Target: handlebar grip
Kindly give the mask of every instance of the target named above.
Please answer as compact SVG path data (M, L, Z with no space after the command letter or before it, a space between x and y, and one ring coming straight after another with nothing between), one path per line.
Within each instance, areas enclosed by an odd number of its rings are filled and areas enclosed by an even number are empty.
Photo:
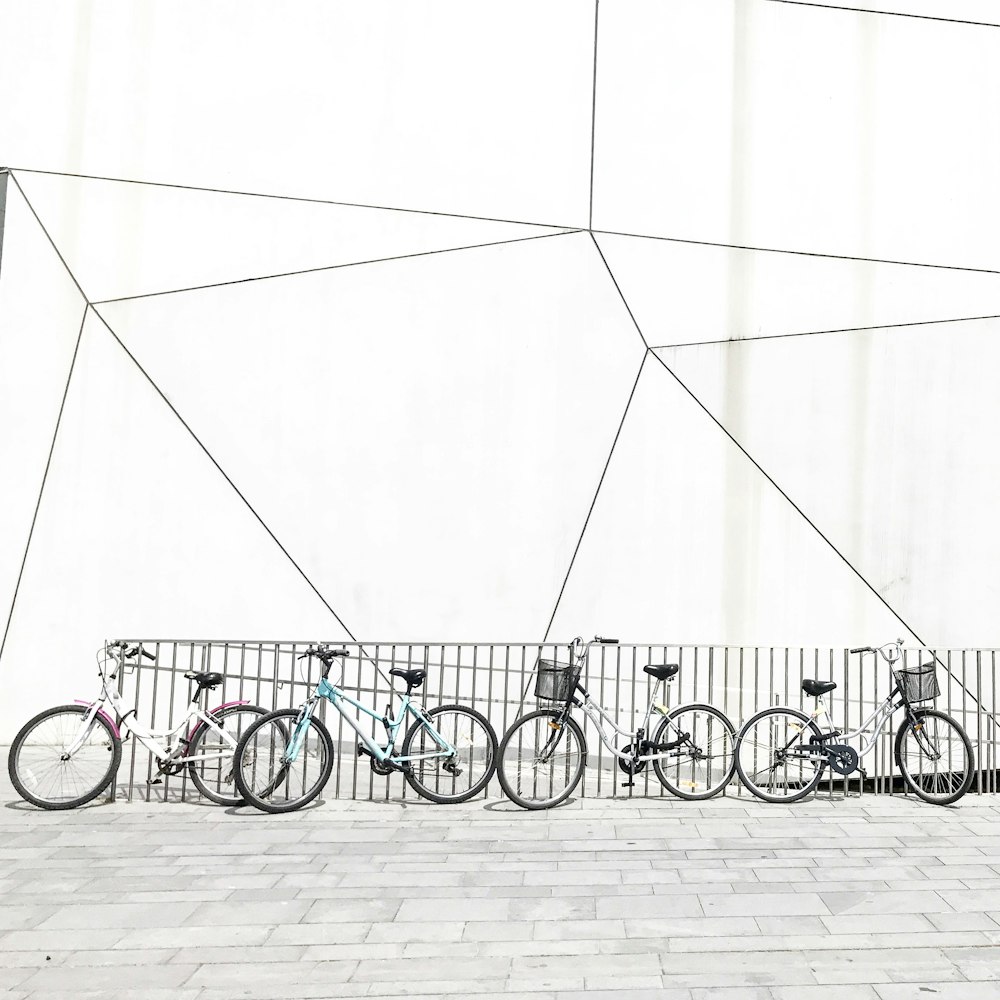
M138 650L141 655L149 659L154 660L156 659L155 654L150 653L140 646Z
M868 651L872 651L870 647L858 647L860 648L849 649L851 654L859 653Z
M596 637L598 642L602 644L619 644L619 639L610 638Z

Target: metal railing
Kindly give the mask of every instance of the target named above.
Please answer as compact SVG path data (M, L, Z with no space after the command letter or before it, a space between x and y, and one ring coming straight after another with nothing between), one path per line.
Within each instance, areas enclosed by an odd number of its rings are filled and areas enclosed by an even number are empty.
M816 703L800 689L803 678L835 680L839 687L826 699L834 725L843 730L855 729L889 691L892 677L885 663L837 648L626 644L592 647L582 681L594 698L628 728L639 726L657 682L641 669L647 664L679 663L680 671L657 699L670 707L687 702L707 702L722 710L737 727L759 709L779 703L811 711ZM351 652L339 685L358 700L382 709L400 687L388 670L422 668L428 675L417 695L427 707L460 701L488 716L499 738L521 713L534 708L533 675L538 658L569 660L568 643L461 643L337 642ZM298 706L310 695L318 676L317 661L297 660L309 642L156 640L141 640L156 660L139 663L120 679L124 697L134 699L140 720L156 729L167 729L182 712L193 687L183 676L188 671L218 671L224 684L208 694L208 707L244 698L267 709ZM904 667L937 658L941 693L936 705L958 719L973 741L978 766L973 793L997 793L1000 744L996 690L999 649L909 649L904 652ZM320 709L337 745L337 766L324 794L325 798L386 799L414 797L399 775L378 776L357 752L353 732L324 702ZM184 773L160 776L150 755L132 739L126 746L114 794L123 798L190 800L199 795ZM633 787L621 787L627 779L590 724L578 713L588 738L588 764L575 796L668 796L649 769L636 776ZM820 785L820 794L899 794L903 786L895 764L893 742L902 715L897 712L864 765L869 781L839 776ZM749 794L735 781L725 794ZM485 795L501 795L495 777Z

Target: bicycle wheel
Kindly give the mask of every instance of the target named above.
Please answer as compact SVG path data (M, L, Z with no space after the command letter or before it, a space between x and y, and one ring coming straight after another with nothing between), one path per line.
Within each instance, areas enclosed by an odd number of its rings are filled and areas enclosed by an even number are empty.
M572 793L582 777L587 755L586 739L578 723L571 717L567 717L562 725L558 724L559 711L543 709L530 713L519 720L505 732L499 751L498 776L504 792L516 804L527 809L545 809L561 803Z
M234 777L234 761L235 747L251 724L268 713L262 707L247 705L236 705L223 708L213 713L213 718L217 721L218 729L213 729L203 723L198 726L188 748L187 756L203 758L189 762L188 768L191 780L201 794L216 804L234 806L242 804L244 800L236 787ZM231 742L223 737L223 732L230 738Z
M301 738L301 744L295 762L287 762L284 753L298 726L301 710L292 708L269 713L252 724L241 738L234 756L234 776L237 788L246 802L263 811L274 813L290 812L302 807L319 795L329 779L334 761L333 741L325 725L317 718L311 718Z
M482 714L470 708L457 705L439 706L424 713L441 736L458 751L452 758L440 757L411 761L404 772L406 780L419 795L435 803L458 803L472 798L486 787L496 768L497 754L497 739L492 726ZM418 720L407 731L402 746L402 757L437 752L440 748L425 722Z
M90 708L82 705L66 705L49 709L32 718L16 735L9 750L8 767L10 779L18 794L28 802L47 810L70 809L95 799L113 780L121 759L121 741L104 715L96 715L85 733L81 732ZM83 740L70 757L66 751L82 734Z
M669 753L667 757L653 761L654 770L662 785L673 794L686 800L702 800L710 798L722 791L732 780L736 765L734 747L736 734L734 726L724 713L711 706L702 703L676 707L663 719L652 741L658 744L672 742L687 734L687 740Z
M915 709L914 720L904 719L897 732L895 743L896 762L908 787L920 798L927 802L940 805L951 804L963 796L971 786L975 775L974 752L970 739L958 722L938 709Z
M803 713L787 707L776 707L761 711L744 724L737 738L736 749L736 766L742 783L755 795L765 801L789 803L802 799L815 789L821 777L825 762L818 757L798 756L794 752L808 745L809 741L822 735L816 723Z

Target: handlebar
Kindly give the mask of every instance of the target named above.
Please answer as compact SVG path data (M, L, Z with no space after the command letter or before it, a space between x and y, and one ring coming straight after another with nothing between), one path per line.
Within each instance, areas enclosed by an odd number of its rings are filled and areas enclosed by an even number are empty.
M892 664L902 657L902 647L904 640L902 637L895 640L880 647L858 647L849 650L850 654L876 653L880 654L888 663Z
M348 657L349 651L345 649L334 649L328 644L318 644L320 645L308 647L304 653L300 655L297 659L301 659L314 656L326 662L338 657Z
M580 636L575 637L570 644L570 655L580 660L586 657L592 644L597 643L604 645L618 645L619 639L607 638L595 635L592 640L586 641Z
M142 647L141 643L131 646L124 640L118 640L106 644L109 650L120 649L123 651L123 658L131 658L140 655L152 660L156 659L155 654L148 652Z

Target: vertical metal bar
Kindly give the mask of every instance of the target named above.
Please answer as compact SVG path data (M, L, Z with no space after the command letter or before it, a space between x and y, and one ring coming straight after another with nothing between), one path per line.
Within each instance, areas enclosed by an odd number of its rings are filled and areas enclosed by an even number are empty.
M633 645L631 648L631 666L629 682L630 696L631 721L628 727L630 731L635 731L637 727L636 716L636 649ZM630 778L630 786L628 789L628 798L632 798L634 794L634 774ZM620 645L615 648L620 658L622 651Z
M621 696L621 664L620 647L615 647L615 716L616 720L620 718ZM617 799L618 795L619 783L616 776L612 770L612 797ZM606 647L601 646L602 672Z
M353 744L354 742L349 735L347 742L351 744L352 762L352 776L351 799L356 800L358 796L358 775L360 755L357 749ZM356 693L360 701L361 687L361 677L364 660L361 647L358 646L358 667L355 677ZM375 677L379 676L378 664L380 663L380 645L375 645L374 653ZM343 731L343 721L341 716L338 732L342 741ZM343 677L341 688L346 691L348 687L347 677Z
M137 745L136 737L132 734L131 741L132 745L130 758L128 802L131 802L134 791L134 786ZM137 715L139 707L139 695L141 687L141 676L137 668L135 672L136 678L135 692L134 697L135 697L133 718ZM121 673L125 672L124 664L121 668ZM149 798L147 785L147 800Z
M591 679L592 675L591 670L591 657L588 655L583 664L581 675L581 682L586 690L590 690ZM580 782L578 786L580 798L585 798L587 795L587 781L588 777L586 765L584 767ZM568 662L572 664L572 657ZM583 724L586 724L584 719Z
M947 686L948 695L947 696L947 714L954 716L952 700L952 696L953 684L951 680L954 676L952 652L950 648L947 652L947 660L949 679ZM951 763L951 754L949 750L949 767ZM965 728L963 718L963 729ZM922 755L921 760L923 764Z
M860 708L860 684L852 684L850 679L849 666L846 655L841 652L839 659L839 669L843 676L844 696L843 700L844 704L843 715L844 722L841 728L842 733L851 732L850 712L851 696L855 691L858 695L858 703ZM829 653L832 673L836 671L838 659L837 650L831 646ZM843 793L845 798L849 796L850 776L843 776ZM863 718L863 715L859 714L859 718Z
M508 643L504 648L503 691L502 732L504 735L509 727L509 711L510 707L509 696L509 682L511 671L511 647ZM524 653L522 646L522 662Z
M998 743L997 706L996 691L996 652L994 649L991 653L991 724L990 729L991 751L991 790L995 793L998 789L997 777L998 757L997 747Z
M602 740L598 739L597 744L597 753L596 796L600 797L602 788L604 764L604 745ZM606 672L604 666L603 652L602 654L599 679L599 692L598 699L602 708L606 705ZM614 762L612 759L612 767L614 767ZM614 776L612 773L612 781Z
M768 650L768 683L769 699L773 704L778 696L775 690L774 677L774 650L772 646Z
M745 651L743 646L740 645L738 655L738 692L739 715L742 720L755 713L752 712L748 713L743 710L744 700ZM745 790L741 782L737 787L737 795L742 797ZM756 694L754 694L754 709L756 709Z
M154 669L152 671L152 702L148 728L156 730L156 713L159 672ZM151 789L153 778L152 774L153 766L153 756L149 753L147 767L147 789ZM169 775L163 774L163 801L167 802L169 795ZM142 658L140 653L136 660L141 664ZM136 669L137 677L141 666ZM182 802L184 798L182 785ZM150 800L152 795L150 790Z
M760 683L759 682L759 647L753 647L753 675L754 681L753 683L755 695L755 700L759 700ZM768 692L768 704L773 704L772 692Z
M969 698L968 694L967 677L967 650L962 648L961 653L962 687L962 727L968 733L967 718L968 702ZM975 756L978 758L978 752Z
M172 727L174 718L174 707L176 703L175 693L176 695L177 666L176 661L177 643L175 640L172 644L172 659L170 671L169 699L170 709L168 715L168 727ZM154 667L160 667L159 658L154 661ZM133 761L135 751L134 740L133 738Z
M476 694L478 667L479 644L477 643L473 648L473 656L471 668L472 672L472 677L470 695L470 699L471 707L477 711L481 710L477 702ZM473 783L472 768L470 763L469 771L470 771L468 788ZM488 797L488 788L484 788L482 796L484 798ZM482 713L488 717L489 713L487 704L486 710ZM492 647L490 647L490 660L492 655Z
M981 763L983 758L982 747L982 674L981 651L976 649L976 697L977 701L976 720L976 750L972 764L975 769L977 793L981 795L984 791L983 784L983 769Z
M647 707L653 699L655 688L660 682L653 682L653 678L649 674L644 674L646 681L646 692L644 702ZM656 729L656 721L657 717L655 713L650 713L649 731L646 735L647 739L652 740ZM650 775L653 767L647 767L645 774L644 794L649 796ZM645 658L647 665L653 661L653 647L647 645ZM657 781L659 798L664 796L665 790L661 784ZM646 713L646 708L643 708L642 712ZM667 687L665 681L662 686ZM664 767L667 762L663 761Z
M493 684L495 665L495 645L490 643L487 668L487 709L484 713L495 729L495 707L493 697ZM484 795L489 795L491 786L493 786L493 778L484 790ZM498 732L498 741L502 740L505 731L501 728Z

